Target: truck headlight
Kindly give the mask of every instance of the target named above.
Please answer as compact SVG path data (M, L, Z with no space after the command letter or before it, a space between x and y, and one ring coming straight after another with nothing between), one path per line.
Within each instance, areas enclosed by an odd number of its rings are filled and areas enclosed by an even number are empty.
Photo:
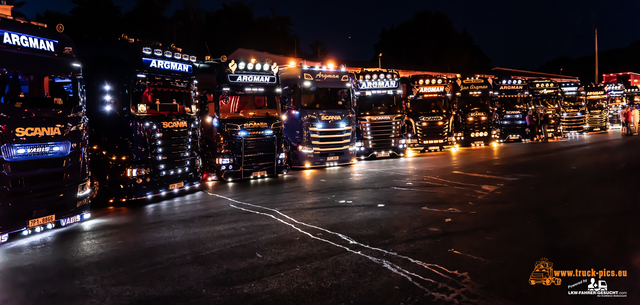
M89 179L88 181L83 183L78 186L77 197L82 197L88 195L91 191L91 180Z
M216 164L232 164L233 162L233 158L216 158Z
M147 108L146 104L138 104L138 113L146 114L147 112Z
M314 151L313 152L313 147L308 147L300 145L299 147L298 145L298 150L304 153L313 153Z
M280 153L278 157L280 159L285 159L285 155L286 157L285 153Z
M355 145L356 147L360 147L364 145L363 144L362 142L356 142ZM404 141L403 139L402 141Z

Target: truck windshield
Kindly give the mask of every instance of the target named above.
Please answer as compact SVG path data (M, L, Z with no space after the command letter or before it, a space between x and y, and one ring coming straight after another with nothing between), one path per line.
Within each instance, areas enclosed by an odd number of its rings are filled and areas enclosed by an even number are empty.
M469 111L478 109L483 110L487 110L490 106L490 98L488 97L481 97L467 96L469 97L465 97L459 98L460 106L466 110Z
M232 96L224 95L219 98L220 119L239 118L253 118L276 117L280 116L279 105L279 97L271 95L267 96L243 95L236 95Z
M312 87L310 88L303 88L301 96L301 108L306 109L323 109L327 110L334 109L351 109L351 93L350 89L336 88L320 88Z
M148 83L141 82L136 85L133 92L131 109L139 114L154 115L178 115L191 113L191 107L193 100L192 90L186 84L170 83Z
M397 114L402 112L402 106L399 97L392 95L373 95L369 96L365 96L359 97L357 105L358 112L360 115L381 114Z
M442 112L450 108L450 104L447 98L431 98L429 99L421 99L411 100L410 104L410 108L412 112L426 113L429 112Z
M74 107L79 105L81 100L78 93L80 86L79 80L71 75L40 75L26 74L15 72L8 72L0 67L0 106L5 106L21 108L47 108L58 109Z
M533 102L534 105L537 106L549 108L553 108L558 106L559 104L559 100L556 98L542 98L540 99L534 99Z
M527 100L522 96L519 96L515 97L500 97L498 101L498 102L503 108L508 109L521 108L525 108L529 105L527 105Z
M584 106L584 102L580 100L573 98L565 98L562 102L562 106L565 107L580 107Z
M587 100L587 107L590 109L605 109L607 105L606 102L600 99L590 99L592 100Z

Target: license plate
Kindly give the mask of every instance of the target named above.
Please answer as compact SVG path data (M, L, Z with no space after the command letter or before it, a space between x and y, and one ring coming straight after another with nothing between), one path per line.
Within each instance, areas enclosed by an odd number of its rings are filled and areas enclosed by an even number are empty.
M381 152L377 154L377 157L388 157L391 155L387 152Z
M38 226L45 224L54 222L55 220L55 215L51 215L43 217L40 218L32 219L28 221L28 227L30 228Z
M252 174L252 177L266 176L267 174L267 172L265 171L261 171L257 172L253 172Z
M484 141L476 141L473 143L478 144L484 144Z
M441 148L438 146L433 146L428 148L430 150L438 150Z
M339 160L339 156L331 156L327 158L327 161L337 161Z
M69 225L73 223L80 222L81 220L81 215L78 215L74 216L62 219L60 221L61 226L64 226L62 227Z
M520 137L517 135L509 135L509 139L517 139Z
M411 139L411 141L409 142L414 143L418 143L418 140L416 139Z
M181 183L170 184L169 186L169 190L171 190L182 187L184 186L184 182L179 182Z
M597 131L601 130L599 129L601 128L595 128L592 130Z

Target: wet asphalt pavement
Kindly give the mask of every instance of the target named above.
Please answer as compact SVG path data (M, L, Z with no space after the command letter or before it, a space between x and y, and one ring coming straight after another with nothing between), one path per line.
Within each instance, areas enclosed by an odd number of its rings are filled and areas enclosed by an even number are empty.
M621 137L618 131L572 137L548 143L517 143L424 154L411 158L365 161L352 166L296 171L282 177L231 183L209 183L202 191L162 201L131 206L96 208L90 221L10 241L0 247L0 304L449 304L640 304L640 191L640 137ZM605 278L609 290L626 291L627 298L567 295L569 290L587 290L586 285L567 287L589 277L562 278L561 286L529 285L529 278L537 261L545 257L558 269L600 269L629 271L627 278Z

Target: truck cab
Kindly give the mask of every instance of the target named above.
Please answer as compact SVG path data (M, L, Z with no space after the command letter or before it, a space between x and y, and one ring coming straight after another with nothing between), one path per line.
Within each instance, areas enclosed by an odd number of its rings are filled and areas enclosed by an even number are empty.
M562 94L557 82L550 79L532 79L528 81L528 83L530 89L532 105L534 109L537 109L543 116L547 123L547 138L556 138L561 137L564 135L562 126L560 121L561 111L561 106Z
M13 233L28 235L90 218L89 207L93 190L90 174L88 153L89 143L84 80L82 66L76 55L75 45L71 39L39 23L14 21L10 16L11 6L0 5L0 193L0 243L7 242Z
M155 42L147 42L123 36L119 41L107 42L88 47L89 52L85 55L87 75L92 77L89 111L92 122L91 159L94 165L94 175L99 182L100 194L108 203L124 203L131 200L161 198L168 194L179 194L197 188L201 179L200 137L198 111L196 101L197 82L194 75L195 56L183 53L181 49Z
M498 141L501 132L496 128L495 111L494 80L489 77L474 76L463 79L459 77L454 84L454 89L456 97L456 103L462 124L463 132L463 137L460 143L465 146L482 146Z
M452 96L454 79L445 76L423 75L413 75L409 77L410 86L410 90L406 107L407 119L410 123L410 133L412 136L409 141L409 146L411 150L428 151L439 151L457 145L458 142L463 140L462 124L461 118L457 113L455 107L454 100Z
M583 88L585 92L584 99L588 112L587 123L584 128L588 131L605 131L609 129L611 125L617 126L621 127L617 113L614 115L610 114L609 98L604 86L588 86Z
M624 85L619 83L611 83L603 85L607 97L609 108L609 123L612 128L621 128L623 124L620 119L619 114L622 109L622 107L627 105L627 99L626 90Z
M498 79L498 84L496 93L497 99L497 112L500 131L501 131L500 142L529 140L530 136L526 122L526 117L531 106L531 97L529 85L526 80L512 77L507 77Z
M354 100L352 86L349 75L345 67L337 68L333 64L319 65L311 67L304 64L285 66L281 71L282 97L285 145L287 148L291 167L298 168L325 167L349 164L357 162L356 155L356 139L355 130L356 116L353 107Z
M587 111L586 104L583 98L582 93L580 90L580 84L575 82L566 82L558 84L562 94L561 107L561 115L560 119L564 133L581 133L585 131L585 127L587 120Z
M201 94L199 111L201 119L202 151L205 172L203 176L204 181L219 180L226 181L267 177L287 173L288 167L283 147L283 135L282 116L280 106L280 83L278 75L278 65L270 60L260 61L253 59L227 59L224 55L219 61L206 61L198 65L198 83Z
M356 131L356 153L359 158L377 158L393 156L404 156L406 145L403 132L405 119L402 98L402 90L398 72L394 70L378 69L364 69L353 74L355 99L355 110L357 118Z

